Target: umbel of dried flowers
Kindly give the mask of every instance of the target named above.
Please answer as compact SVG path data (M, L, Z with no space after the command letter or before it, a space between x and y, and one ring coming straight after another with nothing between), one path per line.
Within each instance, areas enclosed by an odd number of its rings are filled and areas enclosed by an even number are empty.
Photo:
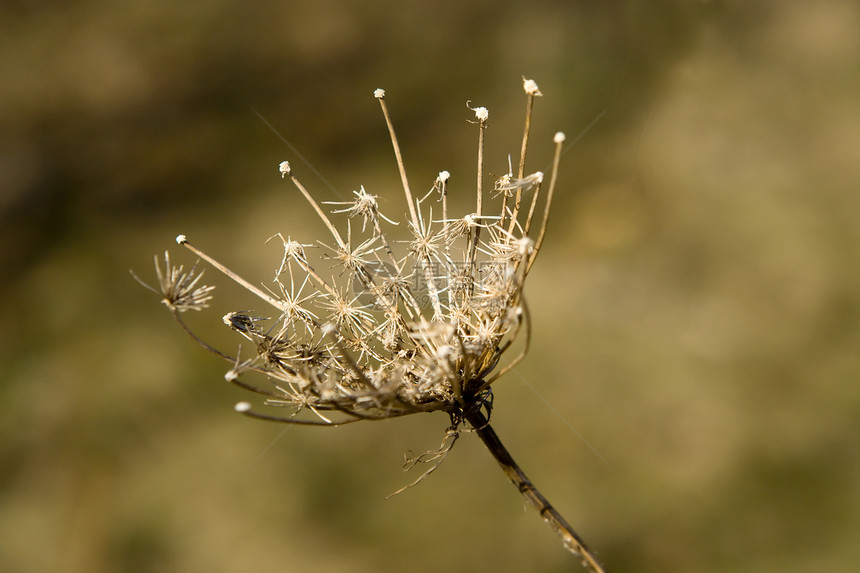
M179 235L176 242L266 302L278 318L270 320L242 311L227 313L222 321L253 345L254 355L246 359L219 351L197 337L182 318L184 311L207 309L214 287L201 284L202 271L175 266L165 252L163 270L156 256L157 292L176 320L200 345L232 363L225 379L264 398L264 406L287 408L289 413L279 416L241 401L235 409L249 417L293 424L333 426L364 420L376 420L423 412L444 411L452 421L440 448L413 461L436 462L415 483L435 469L450 449L466 422L482 439L512 481L562 539L566 548L580 557L591 571L604 570L582 540L521 471L489 424L492 384L524 358L529 346L530 324L523 286L544 241L565 135L559 132L554 135L555 149L547 191L543 172L525 173L533 103L541 94L535 81L523 78L527 102L525 125L516 173L512 168L485 190L483 148L489 113L485 107L470 107L478 133L475 211L459 216L448 213L449 173L442 170L427 192L418 197L411 190L382 88L374 91L388 127L408 209L404 225L381 213L377 197L360 186L352 201L336 203L329 213L314 199L286 160L278 167L283 178L288 178L328 229L328 238L318 242L337 268L324 273L308 254L312 246L276 234L283 244L283 256L270 288L260 288L244 279ZM503 356L521 332L525 341L517 355L505 362ZM262 373L267 381L264 387L247 381L248 373ZM393 241L392 230L405 227L407 240ZM485 193L495 201L485 203Z

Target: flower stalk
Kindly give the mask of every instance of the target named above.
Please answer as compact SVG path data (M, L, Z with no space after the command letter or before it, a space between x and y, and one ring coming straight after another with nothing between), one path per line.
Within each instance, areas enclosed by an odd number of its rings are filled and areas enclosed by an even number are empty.
M330 213L308 190L286 160L278 166L282 177L290 181L325 225L335 244L317 241L323 255L338 267L331 278L315 269L307 253L316 247L280 237L284 251L271 288L257 287L180 235L176 242L263 301L278 316L267 320L245 311L227 313L222 321L255 348L248 360L214 348L196 336L180 316L186 311L206 309L214 287L200 284L201 274L172 265L166 253L164 271L156 259L157 292L178 323L198 344L231 363L225 380L262 397L263 410L243 400L235 410L251 418L293 424L328 426L428 412L443 411L451 420L441 447L414 460L434 464L415 483L434 471L454 445L461 427L475 431L521 493L591 572L605 571L584 542L524 474L488 423L493 383L523 359L531 343L531 324L524 292L525 281L543 245L557 181L564 134L557 132L549 184L535 240L530 235L538 206L544 173L524 173L534 101L541 94L534 80L522 79L527 98L526 119L515 179L512 168L493 185L501 204L497 217L484 203L484 140L489 113L485 107L471 107L479 127L475 211L449 220L450 172L440 171L427 195L413 197L383 90L374 91L386 122L402 184L408 215L405 226L380 211L377 197L361 186L350 202L338 202ZM522 349L512 360L504 357L523 332ZM406 240L394 240L392 228L405 229ZM527 193L532 193L527 215L520 206ZM433 202L441 202L441 219L433 217ZM262 387L247 380L255 374L266 379ZM272 409L286 409L286 414L274 414Z
M520 492L523 497L534 507L549 526L560 537L565 548L582 559L583 566L594 572L606 572L603 567L581 537L576 532L530 480L515 461L490 425L488 420L480 410L476 409L468 412L466 418L501 467L503 471Z

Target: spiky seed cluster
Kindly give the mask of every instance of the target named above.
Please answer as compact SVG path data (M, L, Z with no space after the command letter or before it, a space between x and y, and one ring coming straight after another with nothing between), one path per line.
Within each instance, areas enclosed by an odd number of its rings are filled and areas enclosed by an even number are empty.
M319 242L337 267L331 279L312 263L305 251L312 247L278 235L283 244L283 257L274 277L274 288L263 290L244 280L180 236L176 241L272 306L278 318L269 321L246 312L229 312L223 322L255 345L255 356L245 361L205 346L233 362L226 380L265 396L267 405L293 407L290 416L271 416L254 410L244 401L236 408L247 415L286 422L327 425L440 410L458 418L468 408L481 406L493 382L523 357L528 347L528 315L523 292L525 280L541 245L546 228L564 136L556 133L556 151L542 217L536 215L544 173L524 174L533 100L541 94L534 81L523 79L528 108L517 174L512 169L492 187L501 201L490 215L483 201L483 139L490 113L483 107L471 107L479 130L476 201L475 211L452 219L448 214L449 172L441 171L426 196L414 199L381 88L375 91L389 129L407 203L406 239L395 240L391 232L396 222L382 213L376 196L360 187L350 202L335 203L336 209L327 214L302 184L286 160L278 167L283 178L289 178L329 230L329 239ZM162 300L188 331L179 313L187 309L201 310L211 298L211 287L196 287L200 276L172 266L165 254L166 272L157 267ZM501 357L522 329L527 334L524 348L517 357L500 368ZM244 381L249 370L266 374L272 388L257 387ZM538 240L533 240L528 233L538 218ZM528 211L520 207L525 194L530 194ZM300 411L312 411L317 418L297 417ZM337 226L332 218L345 215L345 224ZM351 221L359 219L361 231Z
M169 252L165 251L164 256L164 270L162 270L157 254L154 258L155 267L158 284L158 289L149 286L132 273L135 279L146 288L163 296L161 302L175 314L193 310L199 311L208 308L210 300L214 298L211 294L215 286L198 285L204 271L197 272L197 264L193 265L189 271L185 271L183 265L175 266L171 264Z

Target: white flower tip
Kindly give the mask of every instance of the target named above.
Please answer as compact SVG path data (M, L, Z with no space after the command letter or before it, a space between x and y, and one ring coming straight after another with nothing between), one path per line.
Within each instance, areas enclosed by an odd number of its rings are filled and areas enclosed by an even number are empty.
M487 121L489 114L489 110L485 107L475 107L477 108L472 108L474 112L476 117L479 121L483 122Z
M187 237L183 234L179 234L175 239L176 243L180 245L181 245L187 242Z
M528 237L524 237L518 240L518 250L520 255L524 256L532 252L534 245L534 241Z
M562 143L565 141L566 137L564 133L559 131L554 136L553 141L558 144L558 143Z
M245 401L241 402L238 402L234 407L235 411L240 413L244 413L249 411L252 407L250 403Z
M444 170L438 173L438 180L443 183L447 182L450 177L450 173L446 170Z
M321 330L324 335L329 335L333 334L338 331L337 330L336 326L334 324L330 323L326 323L321 326Z
M282 174L282 178L291 173L291 167L288 161L282 161L279 165L279 172Z
M523 77L523 87L526 94L533 96L542 96L538 86L534 80Z
M236 371L232 369L228 371L224 374L225 381L232 383L238 378L238 375Z
M383 99L385 96L385 90L380 88L378 88L374 90L373 94L374 98L379 99Z

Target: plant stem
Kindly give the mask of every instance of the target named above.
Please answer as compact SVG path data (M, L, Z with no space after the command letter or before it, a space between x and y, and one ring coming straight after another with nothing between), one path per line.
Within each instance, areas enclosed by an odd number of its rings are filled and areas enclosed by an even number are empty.
M572 553L582 558L583 565L594 573L605 573L606 571L582 539L532 483L514 460L497 435L482 412L478 409L470 409L465 416L499 464L504 472L530 504L536 509L547 524L561 537L564 547Z

